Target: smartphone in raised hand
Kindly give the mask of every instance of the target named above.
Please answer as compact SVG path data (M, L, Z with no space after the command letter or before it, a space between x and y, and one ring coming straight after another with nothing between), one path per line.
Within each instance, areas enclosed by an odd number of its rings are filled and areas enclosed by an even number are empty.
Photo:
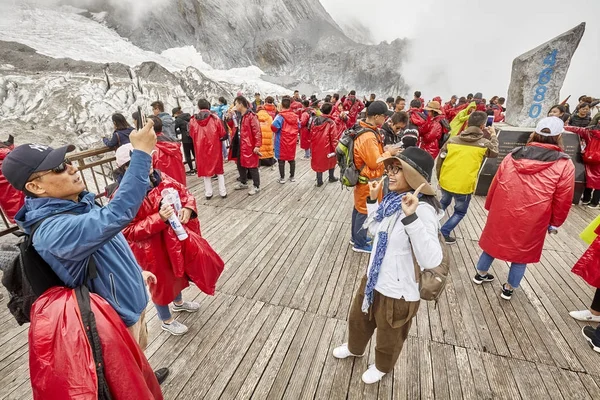
M142 110L140 106L137 107L138 117L137 124L136 128L138 131L142 129L146 124L146 117Z

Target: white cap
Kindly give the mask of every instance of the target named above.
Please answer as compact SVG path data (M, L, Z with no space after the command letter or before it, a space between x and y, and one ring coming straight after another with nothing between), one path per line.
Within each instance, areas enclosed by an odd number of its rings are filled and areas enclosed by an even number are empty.
M132 153L134 149L131 143L127 143L119 147L116 151L116 163L118 167L120 167L130 161L131 157L131 153Z
M555 116L547 117L540 120L537 125L535 131L538 134L544 136L557 136L561 134L564 130L564 124L563 120ZM541 131L545 129L549 129L550 133L543 132Z

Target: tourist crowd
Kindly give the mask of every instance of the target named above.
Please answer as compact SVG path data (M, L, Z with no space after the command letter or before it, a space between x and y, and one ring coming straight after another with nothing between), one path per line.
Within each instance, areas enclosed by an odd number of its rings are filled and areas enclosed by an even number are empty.
M113 184L107 188L108 205L101 207L87 190L76 166L68 159L74 145L55 149L42 144L25 144L15 147L13 139L0 144L0 206L9 220L16 222L25 234L32 236L34 248L64 288L47 290L31 308L30 345L40 354L65 351L47 338L58 333L48 329L48 321L58 324L71 317L39 306L52 293L54 301L73 305L67 288L88 288L94 314L109 315L106 319L96 317L105 363L95 369L114 398L126 398L127 391L136 390L137 398L162 398L159 386L170 372L163 368L152 373L143 355L147 340L145 318L147 286L163 330L177 336L189 331L172 313L199 311L199 303L184 300L182 291L192 282L203 292L212 296L225 263L202 236L196 201L186 182L188 175L203 178L205 200L212 200L214 179L221 198L228 198L223 164L235 161L238 175L234 190L246 190L249 196L261 195L261 166L279 171L279 185L296 183L298 146L315 174L315 186L339 182L353 190L350 243L354 252L371 254L366 270L353 300L348 319L348 341L333 350L333 356L340 359L363 355L372 336L376 333L375 362L362 375L364 383L376 383L393 370L423 296L419 279L448 262L446 246L458 242L453 233L467 214L484 160L499 157L499 142L494 124L504 122L505 99L494 95L488 102L481 93L453 96L445 103L439 95L425 102L421 91L408 100L399 96L378 100L375 94L362 99L355 93L305 97L296 90L291 96L262 98L257 92L251 100L239 93L230 106L222 96L215 105L201 98L192 114L177 107L168 114L162 101L152 102L150 116L113 114L114 133L103 142L117 153ZM509 301L524 277L528 265L540 261L546 235L553 234L567 219L573 200L594 209L600 208L600 114L591 115L599 101L583 95L571 113L567 104L556 105L537 124L526 143L502 158L484 203L488 216L479 241L482 252L474 268L473 283L480 285L496 280L489 271L495 258L511 263L499 296ZM31 363L33 394L40 398L58 386L77 392L77 378L69 385L60 379L74 366L62 367L42 362ZM566 131L580 136L587 184L580 199L574 199L575 167L562 142ZM600 288L600 241L597 237L573 269L590 284ZM600 322L600 289L589 310L571 312L577 320ZM584 327L582 332L594 350L600 353L600 328ZM100 379L90 390L100 390ZM134 363L134 368L124 367L124 362ZM448 210L448 220L440 222Z

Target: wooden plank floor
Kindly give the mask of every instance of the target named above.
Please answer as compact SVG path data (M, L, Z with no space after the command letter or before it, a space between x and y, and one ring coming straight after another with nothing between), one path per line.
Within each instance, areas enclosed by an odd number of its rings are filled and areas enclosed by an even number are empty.
M499 279L489 285L477 286L470 282L480 250L476 242L485 223L484 198L474 198L468 214L456 230L457 244L451 247L452 262L450 282L437 306L423 303L395 371L376 385L364 386L359 377L374 359L374 342L362 359L335 360L331 355L332 348L346 341L346 321L351 300L367 264L368 256L351 252L349 241L352 193L330 183L316 189L310 163L301 160L298 152L296 183L277 184L278 171L261 168L261 193L251 198L243 191L232 191L237 174L232 163L225 165L229 197L204 200L202 181L190 178L189 186L197 196L203 234L227 263L214 298L203 295L193 286L185 291L185 299L200 301L200 312L177 317L190 328L186 336L174 337L161 330L154 308L148 305L149 346L146 354L154 368L169 366L171 374L163 386L166 399L426 399L600 399L600 355L592 352L580 335L581 324L569 317L568 311L588 307L593 290L569 270L585 249L577 234L597 215L596 211L574 205L566 224L557 235L547 239L541 262L529 267L521 288L509 303L498 296L509 269L505 262L495 261L491 270ZM0 307L0 398L31 399L28 372L27 327L18 327L5 307L6 296Z

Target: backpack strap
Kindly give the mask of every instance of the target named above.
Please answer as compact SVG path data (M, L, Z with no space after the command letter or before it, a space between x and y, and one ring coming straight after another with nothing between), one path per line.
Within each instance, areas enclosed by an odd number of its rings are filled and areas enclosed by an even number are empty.
M89 289L84 285L75 289L74 288L85 332L91 348L95 364L98 386L98 400L110 400L112 399L104 371L104 367L103 354L100 340L95 318L91 308ZM92 264L95 272L95 264L90 256L90 267Z

